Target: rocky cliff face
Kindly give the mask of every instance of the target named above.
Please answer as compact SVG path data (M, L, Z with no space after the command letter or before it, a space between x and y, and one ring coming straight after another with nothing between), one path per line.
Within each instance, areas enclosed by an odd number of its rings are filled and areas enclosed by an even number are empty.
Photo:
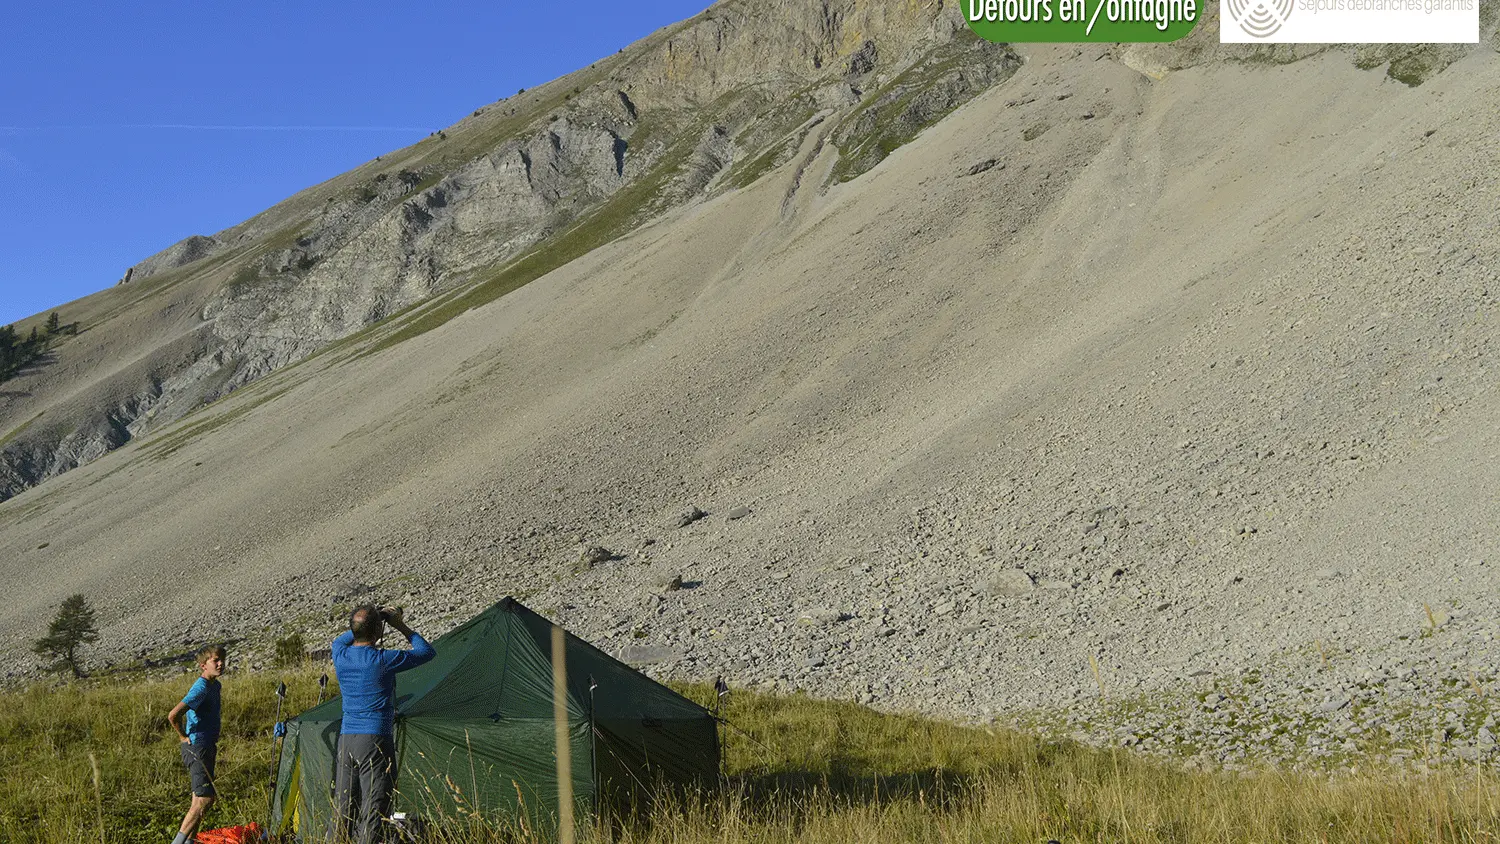
M211 256L220 250L222 245L216 238L199 235L193 235L142 261L129 269L122 283L141 281L163 272L179 268Z
M813 3L744 1L723 3L574 74L483 108L435 136L315 187L224 233L189 238L135 265L117 290L84 317L91 341L59 348L50 364L28 373L0 409L0 431L8 431L0 458L0 500L81 464L371 325L405 319L421 303L457 297L475 286L507 289L611 239L666 209L748 181L792 153L798 129L816 120L830 127L858 111L862 122L842 130L845 143L876 131L869 103L921 92L922 104L897 116L907 137L1007 74L1018 64L1009 51L971 38L954 5L844 0ZM124 320L143 322L166 307L179 317L112 342L100 342ZM912 68L961 52L965 67L901 79ZM884 155L861 152L865 169Z
M959 3L906 0L727 0L585 69L485 107L434 136L303 192L230 230L185 240L131 267L125 283L77 303L83 332L0 393L0 501L90 460L373 325L387 343L411 337L590 251L672 207L747 185L794 156L810 134L840 154L826 181L855 179L951 110L1014 73L1020 61L1010 49L976 40L965 28ZM1218 45L1211 18L1188 39L1173 45L1135 45L1118 51L1123 63L1151 77L1214 61L1292 62L1327 48L1296 51ZM1357 48L1351 59L1414 85L1461 57L1467 49L1411 46ZM1493 42L1496 5L1483 10L1485 39Z

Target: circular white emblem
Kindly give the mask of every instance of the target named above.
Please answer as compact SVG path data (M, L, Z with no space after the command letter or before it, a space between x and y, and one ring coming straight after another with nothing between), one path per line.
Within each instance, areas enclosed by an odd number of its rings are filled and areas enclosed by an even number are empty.
M1293 8L1293 0L1224 0L1223 7L1244 32L1255 38L1266 38L1278 31L1290 16Z

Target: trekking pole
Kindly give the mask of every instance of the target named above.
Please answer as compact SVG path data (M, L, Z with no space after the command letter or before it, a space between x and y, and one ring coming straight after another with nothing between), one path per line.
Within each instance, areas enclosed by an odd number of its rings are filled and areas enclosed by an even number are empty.
M320 704L326 690L329 680L328 674L325 671L318 680L319 690L315 706Z
M731 691L721 674L715 677L714 688L716 696L712 709L712 713L716 718L720 713L727 702Z
M273 729L272 748L269 777L267 820L267 830L270 830L270 819L274 806L275 789L279 764L279 754L277 750L277 739L285 737L285 725L281 718L287 691L286 683L283 681L278 683L275 693L278 700L276 718Z
M720 772L722 775L723 754L722 750L725 745L722 726L726 721L721 716L730 693L729 687L722 675L717 675L714 682L715 699L710 710L710 715L715 720L716 740L720 749Z
M590 762L591 770L595 772L599 771L597 761L597 749L598 741L595 724L595 691L599 685L592 674L588 675L589 707L588 713L590 740ZM598 817L599 809L599 789L595 788L593 796L593 806L594 814Z

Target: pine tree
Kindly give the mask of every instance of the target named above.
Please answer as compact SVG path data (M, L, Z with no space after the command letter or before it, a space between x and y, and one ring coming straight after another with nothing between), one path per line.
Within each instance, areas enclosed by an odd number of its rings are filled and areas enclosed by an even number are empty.
M52 335L57 334L60 329L60 317L58 312L51 312L46 322L46 330L47 334Z
M10 325L0 327L0 382L13 375L20 365L19 360L21 356L16 346L16 340L14 328Z
M81 645L94 643L98 638L94 611L80 593L67 598L61 606L55 619L50 623L48 635L36 641L33 646L34 653L55 660L50 667L55 671L68 666L76 677L83 677L78 650Z
M40 335L36 327L32 327L29 336L23 337L18 335L13 325L0 326L0 383L18 374L23 368L42 356L48 344L47 337Z

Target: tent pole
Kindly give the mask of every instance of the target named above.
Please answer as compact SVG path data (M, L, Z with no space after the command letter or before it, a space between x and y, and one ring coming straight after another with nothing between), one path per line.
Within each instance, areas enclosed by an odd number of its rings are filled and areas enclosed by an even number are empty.
M284 749L285 727L281 717L287 693L286 682L280 681L275 691L278 701L275 721L273 725L271 764L269 779L267 814L267 829L270 828L271 816L274 811L275 797L279 768L280 754L277 750L277 739L282 737L282 748Z
M561 627L555 624L552 628L552 651L554 698L554 711L559 807L559 844L575 844L575 836L570 744L568 731L566 675L565 634Z
M592 806L595 823L599 817L601 786L597 763L597 750L598 736L595 729L595 691L597 683L593 675L589 675L589 696L588 727L591 773L591 781L593 785L593 797Z

